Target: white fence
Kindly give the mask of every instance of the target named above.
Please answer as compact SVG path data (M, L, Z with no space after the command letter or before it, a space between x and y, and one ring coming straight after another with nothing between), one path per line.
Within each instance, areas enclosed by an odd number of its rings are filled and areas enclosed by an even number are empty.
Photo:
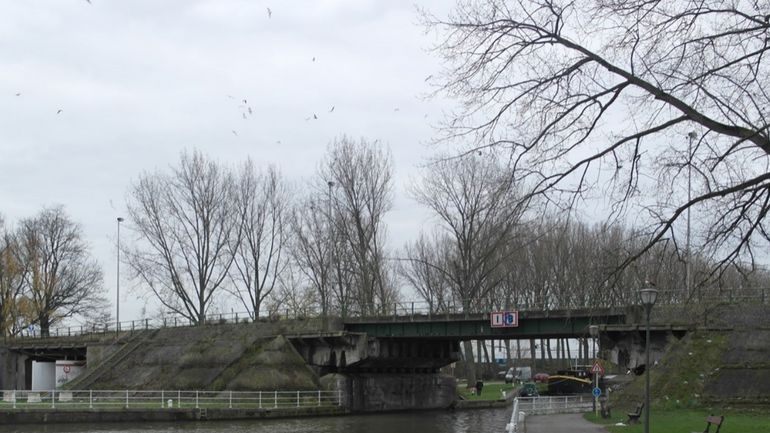
M528 416L533 415L537 415L563 413L578 413L590 411L593 407L594 396L589 395L579 395L575 396L552 396L530 397L521 397L517 399L518 411L526 413Z
M524 430L522 427L525 421L526 413L521 411L519 407L519 399L514 397L513 404L513 408L510 421L506 426L505 431L508 433L516 433Z
M3 398L0 404L0 409L104 409L137 408L141 409L164 408L183 408L258 409L293 408L327 406L340 406L342 398L341 391L256 391L250 392L230 391L134 390L54 390L48 391L2 390Z

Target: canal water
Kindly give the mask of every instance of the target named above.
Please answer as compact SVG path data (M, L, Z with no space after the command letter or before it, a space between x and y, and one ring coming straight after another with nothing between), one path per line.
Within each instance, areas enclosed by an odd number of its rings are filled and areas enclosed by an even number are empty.
M330 433L334 432L357 433L482 433L503 431L506 424L510 418L510 408L500 409L416 412L329 417L273 420L189 422L181 423L147 423L125 424L110 423L98 424L27 425L17 426L3 426L0 430L11 433L140 433L179 433L184 432L207 433Z

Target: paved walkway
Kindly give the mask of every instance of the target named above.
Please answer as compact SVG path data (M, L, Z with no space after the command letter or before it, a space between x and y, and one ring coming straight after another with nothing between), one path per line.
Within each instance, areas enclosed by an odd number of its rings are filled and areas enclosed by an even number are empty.
M526 433L607 433L607 430L602 427L585 420L581 414L561 414L557 415L542 415L526 417Z

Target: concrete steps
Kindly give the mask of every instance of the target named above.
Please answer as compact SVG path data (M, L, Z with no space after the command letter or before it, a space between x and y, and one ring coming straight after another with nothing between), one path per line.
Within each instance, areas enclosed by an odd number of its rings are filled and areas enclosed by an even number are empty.
M101 378L105 373L113 368L155 334L158 330L141 330L130 335L126 340L122 347L111 354L103 361L92 369L90 368L82 375L64 385L62 389L68 390L81 389L89 389L90 386Z

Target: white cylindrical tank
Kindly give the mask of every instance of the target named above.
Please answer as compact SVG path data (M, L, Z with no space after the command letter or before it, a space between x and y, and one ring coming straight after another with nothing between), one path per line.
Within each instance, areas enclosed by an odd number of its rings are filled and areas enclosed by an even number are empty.
M42 391L55 389L56 385L55 362L44 362L32 361L32 382L31 389L34 391Z

